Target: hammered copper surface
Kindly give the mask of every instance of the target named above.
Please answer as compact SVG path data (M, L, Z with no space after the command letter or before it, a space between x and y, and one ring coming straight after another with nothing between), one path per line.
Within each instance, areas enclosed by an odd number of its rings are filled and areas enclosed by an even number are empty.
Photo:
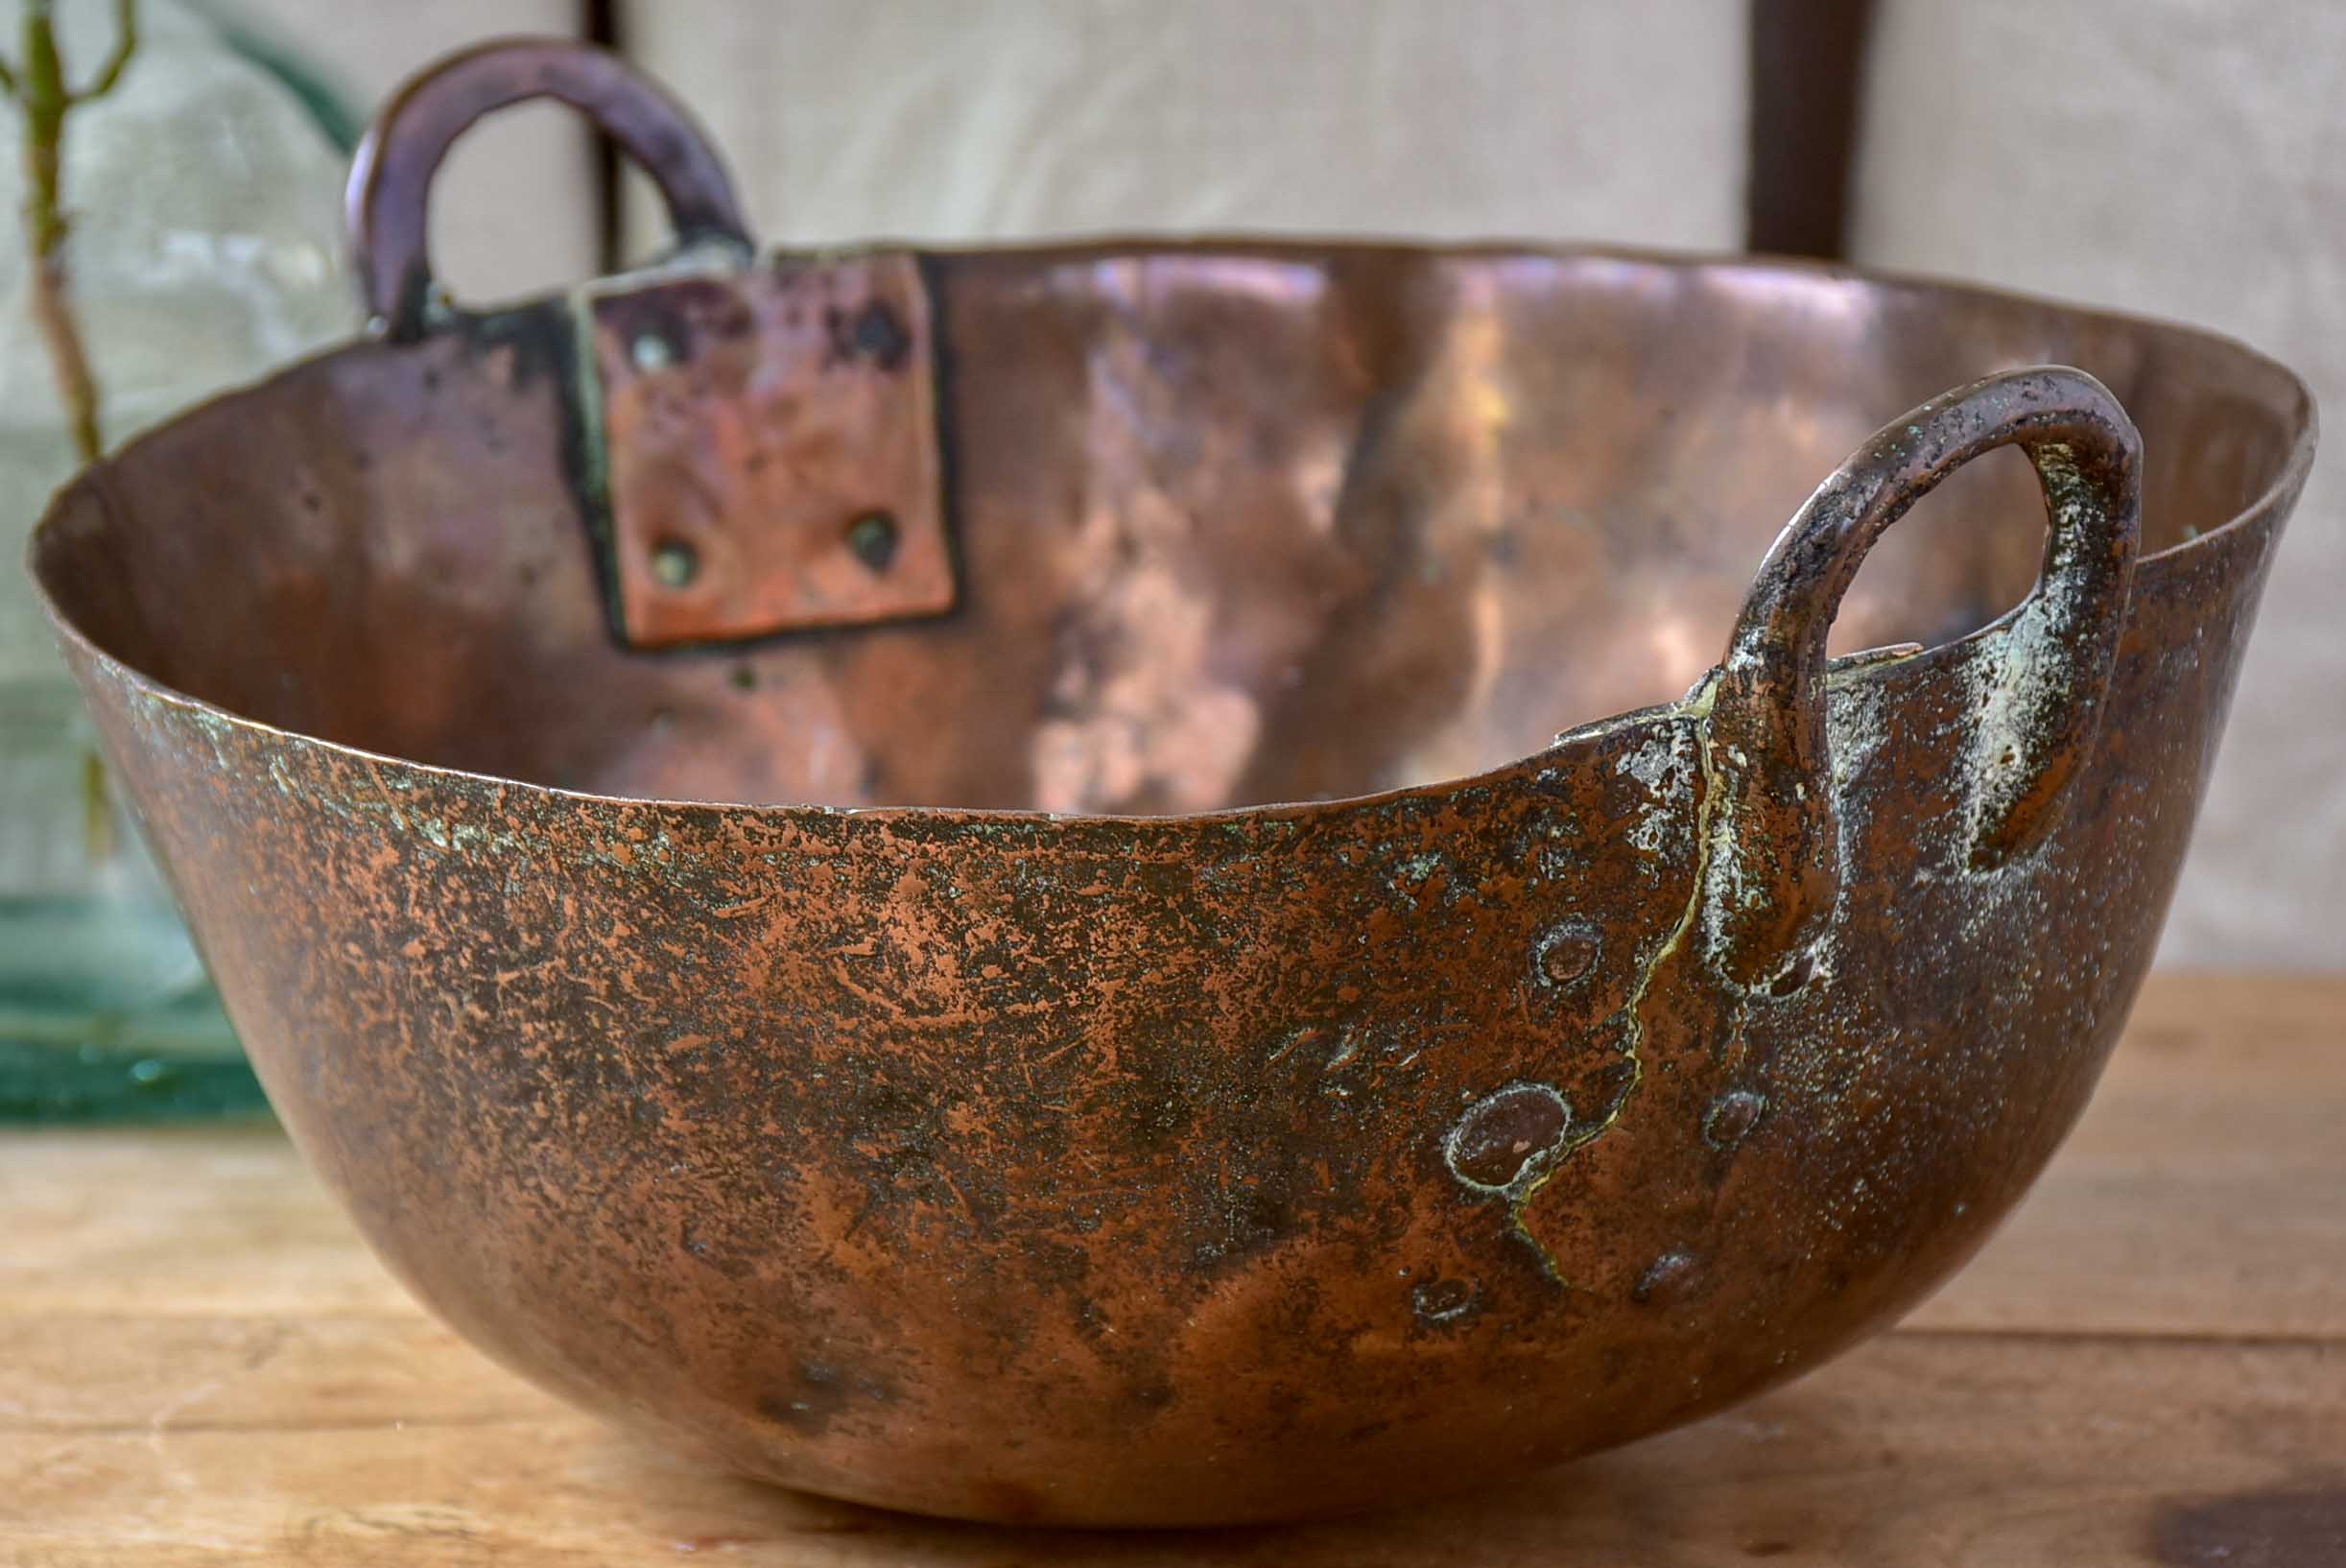
M550 1388L753 1475L887 1505L991 1519L1167 1524L1294 1516L1398 1501L1569 1457L1719 1408L1884 1324L1963 1260L2024 1191L2083 1105L2150 956L2280 525L2307 471L2313 413L2296 379L2242 348L2187 330L1966 290L1787 266L1554 251L1143 241L922 256L957 603L948 614L677 653L629 649L610 631L596 426L581 404L573 303L561 299L341 350L155 431L67 490L40 530L34 559L91 702L282 1117L386 1259L462 1333ZM1857 561L1919 487L2000 442L2028 453L1974 463ZM1927 644L1825 665L1826 623L1842 648Z

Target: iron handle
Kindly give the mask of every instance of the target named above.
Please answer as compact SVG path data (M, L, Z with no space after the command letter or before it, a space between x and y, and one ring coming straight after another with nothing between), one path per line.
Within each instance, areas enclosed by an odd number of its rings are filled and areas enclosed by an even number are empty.
M583 112L645 169L661 191L680 245L718 240L736 245L746 259L754 249L726 171L699 128L672 97L609 52L569 39L525 37L491 41L439 62L408 81L386 102L355 154L344 201L363 300L391 340L408 342L423 334L434 283L428 252L427 204L432 177L456 138L486 114L537 98L555 98Z
M1786 972L1811 947L1837 898L1840 855L1824 696L1828 630L1866 553L1884 531L1955 468L1989 450L2016 444L2031 459L2048 503L2048 540L2040 582L2006 620L1973 740L1969 864L1983 871L2034 844L2055 820L2061 795L2097 732L2139 543L2141 438L2111 392L2079 369L2044 367L2002 373L1941 395L1882 429L1810 497L1768 552L1745 599L1711 695L1708 741L1715 798L1706 804L1703 904L1707 948L1727 979L1747 986Z

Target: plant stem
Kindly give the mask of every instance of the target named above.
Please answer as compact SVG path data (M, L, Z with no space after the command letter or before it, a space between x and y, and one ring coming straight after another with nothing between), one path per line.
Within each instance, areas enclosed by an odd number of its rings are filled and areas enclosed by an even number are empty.
M28 195L24 218L32 263L32 312L46 347L78 458L85 465L103 455L98 391L71 307L65 246L70 227L60 196L64 123L69 109L112 90L136 45L134 0L116 0L118 33L114 50L90 88L76 93L66 83L52 19L52 0L23 0L22 61L7 73L7 87L19 101L25 122L24 154Z
M79 463L97 463L104 451L99 392L72 308L66 242L71 228L60 195L65 119L71 108L105 95L118 83L137 44L136 0L115 0L116 39L112 51L90 85L78 91L67 84L52 18L53 0L22 0L21 59L14 65L0 60L0 90L18 103L24 119L24 158L27 191L24 218L31 266L31 314L44 343ZM85 756L83 772L84 834L89 856L96 862L110 857L116 846L104 761L94 751Z

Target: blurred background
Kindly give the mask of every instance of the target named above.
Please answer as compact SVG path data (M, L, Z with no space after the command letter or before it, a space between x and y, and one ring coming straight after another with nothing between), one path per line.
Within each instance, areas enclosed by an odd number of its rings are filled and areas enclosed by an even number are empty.
M75 109L61 202L76 216L75 282L108 444L199 395L358 327L339 238L338 183L350 137L389 87L438 55L484 37L523 31L586 36L631 55L693 106L731 162L764 243L791 247L883 237L946 243L1141 229L1336 231L1789 252L1991 282L2237 334L2292 366L2333 409L2346 406L2346 12L2279 0L1651 0L1636 7L1529 0L411 0L394 7L297 0L142 0L138 47L112 91ZM2161 958L2171 965L2338 970L2346 958L2346 642L2333 623L2346 558L2336 447L2321 458L2276 572ZM452 294L476 303L533 292L641 260L664 241L657 198L565 110L541 105L505 113L461 142L436 189L435 253ZM0 265L0 412L7 425L0 550L12 565L36 500L75 464L36 318L41 271L20 245ZM36 793L65 800L80 756L46 706L21 605L1 596L0 737L17 847L0 853L0 884L75 837L25 808ZM142 1028L140 1009L187 1011L192 958L168 936L104 961L153 982L117 1002L95 1069L137 1089L190 1089L170 1041L210 1024ZM104 67L123 17L115 0L52 0L74 83ZM130 850L106 896L162 898ZM12 150L0 203L30 211ZM0 1007L0 1039L34 1028Z

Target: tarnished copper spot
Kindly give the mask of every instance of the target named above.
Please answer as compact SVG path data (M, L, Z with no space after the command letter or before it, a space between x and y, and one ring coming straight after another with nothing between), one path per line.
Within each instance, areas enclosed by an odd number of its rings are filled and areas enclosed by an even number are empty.
M1444 1156L1456 1177L1470 1187L1496 1191L1508 1189L1546 1160L1564 1140L1572 1122L1571 1106L1550 1084L1525 1082L1507 1085L1474 1103L1460 1118L1445 1140Z
M1714 1101L1704 1118L1703 1130L1704 1140L1717 1150L1731 1150L1742 1143L1757 1125L1766 1107L1765 1097L1747 1088L1730 1089Z

